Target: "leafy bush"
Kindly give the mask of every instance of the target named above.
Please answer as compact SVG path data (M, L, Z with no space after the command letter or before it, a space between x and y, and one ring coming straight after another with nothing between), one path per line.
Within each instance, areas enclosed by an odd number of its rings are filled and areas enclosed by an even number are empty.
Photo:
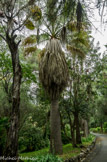
M49 141L48 139L44 139L43 137L43 133L41 129L37 127L33 126L31 127L26 128L29 130L24 131L25 129L20 133L22 133L19 138L19 150L22 151L30 151L39 150L48 146L49 145Z
M63 162L64 161L60 158L51 154L46 154L48 155L40 156L39 156L35 158L37 160L33 160L34 161L33 162ZM28 159L28 162L32 162L32 159L31 161L30 159L29 161Z
M101 132L101 128L99 127L97 127L97 132Z
M107 122L104 122L104 128L107 128Z
M71 142L71 140L69 136L68 136L63 132L61 133L62 137L62 142L63 144L67 144Z
M94 140L95 136L90 134L87 138L83 137L82 138L82 142L92 142Z
M107 122L104 122L104 132L107 133Z
M95 133L97 133L101 132L101 128L99 127L95 128L92 128L89 130Z

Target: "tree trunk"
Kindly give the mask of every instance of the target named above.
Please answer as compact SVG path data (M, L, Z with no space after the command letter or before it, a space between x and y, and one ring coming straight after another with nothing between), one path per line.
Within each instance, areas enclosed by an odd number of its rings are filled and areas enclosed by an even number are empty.
M83 136L86 137L88 137L89 133L88 121L84 119L82 119L81 122L81 128L83 132Z
M19 111L20 99L20 93L21 77L21 68L19 60L18 45L19 44L16 44L13 37L11 39L7 33L7 41L11 54L12 59L13 73L13 79L12 96L12 102L11 119L10 126L7 140L7 144L5 154L8 158L8 156L12 157L16 157L17 159L18 153L18 135L19 123L20 109Z
M84 133L85 137L88 137L89 133L88 124L87 120L84 120Z
M70 131L72 139L72 143L73 147L76 147L76 143L75 134L74 129L75 131L75 118L73 124L72 123L72 122L69 112L67 112L69 120L70 127Z
M79 119L78 112L75 112L74 114L76 127L76 144L81 144L82 143L81 140L80 128Z
M70 123L71 135L72 139L72 143L73 147L76 147L76 142L75 135L75 131L73 130L75 130L71 124Z
M101 129L101 133L103 133L103 123L101 119L100 125Z
M50 120L51 129L50 142L50 152L54 154L62 154L63 150L62 152L62 147L61 134L61 130L60 119L60 115L58 107L58 101L59 100L55 99L51 101L51 105Z

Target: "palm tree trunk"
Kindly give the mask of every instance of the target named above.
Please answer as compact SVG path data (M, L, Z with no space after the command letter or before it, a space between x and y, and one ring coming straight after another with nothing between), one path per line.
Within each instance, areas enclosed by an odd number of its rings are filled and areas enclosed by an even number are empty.
M63 150L62 152L62 146L61 135L61 131L60 118L60 114L58 108L58 99L54 99L51 101L51 105L50 120L51 129L50 144L50 152L54 154L62 154Z

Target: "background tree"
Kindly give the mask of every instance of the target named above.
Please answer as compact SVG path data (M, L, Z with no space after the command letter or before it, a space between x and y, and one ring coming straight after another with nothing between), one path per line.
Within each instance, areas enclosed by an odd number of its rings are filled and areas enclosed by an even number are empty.
M8 135L6 150L5 153L7 157L8 155L12 157L16 156L17 158L18 152L18 134L19 120L20 112L19 108L20 102L20 87L21 83L22 73L21 67L19 59L19 45L21 41L19 36L17 39L17 35L16 33L17 31L21 31L23 28L28 19L31 14L30 9L30 5L31 5L35 2L31 0L25 3L25 1L18 1L18 2L14 0L10 1L5 1L1 0L0 4L2 16L1 17L1 29L3 34L0 34L0 37L4 40L4 44L7 44L11 54L12 63L13 71L13 75L12 94L12 99L11 118L11 122ZM22 15L25 18L23 19L22 20Z

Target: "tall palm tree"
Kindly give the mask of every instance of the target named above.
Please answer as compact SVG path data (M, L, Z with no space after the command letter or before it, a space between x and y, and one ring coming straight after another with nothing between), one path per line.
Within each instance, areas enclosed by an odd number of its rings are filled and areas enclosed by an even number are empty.
M49 30L49 33L50 39L47 44L45 49L42 54L41 60L40 61L39 72L40 80L47 93L49 94L51 101L51 111L50 118L51 130L50 149L51 153L60 154L62 153L61 131L60 124L60 117L58 107L58 100L62 91L63 91L67 84L68 78L68 69L64 54L61 47L60 41L58 38L59 34L59 30L60 32L62 28L62 32L61 33L63 41L65 39L66 31L66 25L65 18L67 19L72 9L72 13L74 13L73 6L77 4L73 2L75 2L74 0L66 2L61 0L62 1L52 0L53 1L47 0L46 6L46 13L43 20L45 24L47 29L45 31ZM78 18L79 23L77 24L81 23L81 17L78 17ZM81 6L79 8L78 6L77 16L79 12L78 12ZM63 23L63 29L61 24L61 23ZM80 30L80 26L78 24L79 28ZM69 11L68 13L68 9L69 7Z
M64 54L61 47L60 40L59 40L56 38L52 37L48 42L46 46L44 54L40 61L39 72L40 80L47 93L49 94L51 101L50 122L51 128L50 145L50 149L51 153L60 154L62 154L62 146L61 135L60 116L58 106L58 102L61 92L63 91L67 84L68 78L68 69Z

